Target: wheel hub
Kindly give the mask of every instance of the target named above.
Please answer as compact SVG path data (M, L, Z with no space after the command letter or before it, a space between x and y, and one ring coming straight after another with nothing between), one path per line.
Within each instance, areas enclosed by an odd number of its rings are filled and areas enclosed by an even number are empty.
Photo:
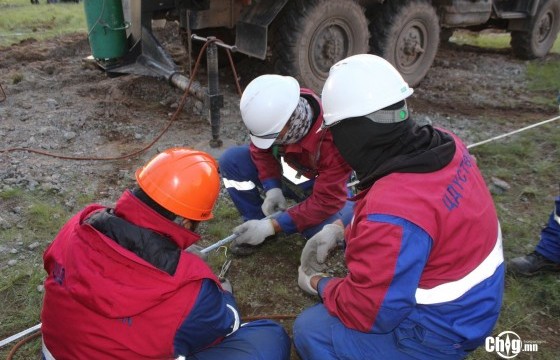
M541 43L545 41L549 36L552 28L553 20L553 14L549 13L546 13L541 19L538 25L537 30L537 42Z
M398 57L399 63L405 67L410 67L416 62L420 55L424 53L423 42L424 37L421 29L416 26L411 26L403 33L401 38L399 42L400 46L399 45Z
M345 24L338 22L328 22L330 23L318 28L311 41L310 48L310 62L313 72L322 77L326 78L331 66L338 61L344 58L348 55L348 50L351 46L348 34L349 30Z

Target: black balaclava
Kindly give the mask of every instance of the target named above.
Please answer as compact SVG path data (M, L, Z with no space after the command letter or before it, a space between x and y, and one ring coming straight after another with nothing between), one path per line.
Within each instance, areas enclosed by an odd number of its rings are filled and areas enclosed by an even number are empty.
M455 142L451 136L434 128L430 125L419 126L411 118L393 123L377 123L366 117L347 118L330 128L334 142L340 153L356 173L359 182L357 186L360 191L369 187L380 178L394 172L425 173L437 171L447 165L452 159L455 152ZM397 109L405 103L402 102L385 110L392 110Z

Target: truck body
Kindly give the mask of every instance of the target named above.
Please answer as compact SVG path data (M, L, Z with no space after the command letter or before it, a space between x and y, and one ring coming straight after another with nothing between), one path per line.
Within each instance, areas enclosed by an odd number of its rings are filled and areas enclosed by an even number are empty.
M177 21L185 34L195 33L219 37L240 53L271 62L274 72L296 77L303 86L320 91L332 64L352 54L371 53L382 56L396 67L411 86L417 86L428 72L436 55L440 41L448 39L453 30L460 28L475 30L494 28L510 32L513 54L524 59L531 59L545 56L554 44L560 28L560 0L279 0L122 0L131 25L128 31L129 53L124 62L134 62L140 54L152 51L154 41L158 54L152 56L156 64L162 59L173 67L152 35L151 20L162 19ZM111 71L126 72L132 67L125 65L121 67L113 67Z

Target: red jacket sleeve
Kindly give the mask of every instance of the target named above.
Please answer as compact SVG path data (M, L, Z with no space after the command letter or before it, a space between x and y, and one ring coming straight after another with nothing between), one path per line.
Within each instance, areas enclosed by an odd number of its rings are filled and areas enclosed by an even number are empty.
M308 198L287 211L299 232L316 225L320 223L337 212L344 206L348 196L347 184L351 173L351 169L341 156L334 144L330 136L325 136L320 147L320 155L317 166L317 175L312 193Z

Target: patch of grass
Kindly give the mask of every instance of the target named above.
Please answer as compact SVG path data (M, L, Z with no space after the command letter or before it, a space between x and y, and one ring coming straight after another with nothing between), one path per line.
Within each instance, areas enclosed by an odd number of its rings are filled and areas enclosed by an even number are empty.
M30 39L42 40L68 33L87 33L87 28L84 10L82 3L64 3L48 4L44 1L37 5L33 5L27 0L13 0L9 1L0 1L0 11L2 15L0 18L0 47L3 47L18 43L23 40Z
M43 293L41 288L45 275L42 265L42 253L55 236L65 221L73 215L74 210L63 207L65 195L38 191L30 192L17 188L0 191L0 198L4 204L9 204L14 213L2 214L3 217L18 217L17 226L6 228L0 228L0 246L4 248L0 255L0 302L3 306L0 312L0 340L39 323ZM17 359L25 359L36 358L39 348L39 344L35 341L19 350ZM0 357L5 358L10 347L0 349ZM39 247L29 247L33 243L38 243ZM83 194L84 198L92 196Z
M21 73L17 73L13 75L12 80L12 84L15 84L13 85L20 83L23 79L24 78L22 74Z
M509 33L492 29L483 30L479 32L470 31L460 29L462 30L455 30L450 40L455 43L461 45L470 45L485 48L501 49L510 48L511 37ZM550 51L552 53L560 53L560 37L557 38Z
M554 62L537 61L528 63L527 70L528 88L534 91L552 91L554 95L555 91L560 91L560 62Z
M509 191L494 197L503 232L504 252L506 260L532 252L538 241L540 232L546 222L554 204L554 199L558 194L558 159L560 152L557 145L560 141L560 124L552 123L470 150L478 159L479 166L488 180L493 176L507 181L511 187ZM514 331L524 340L544 341L535 355L539 359L556 359L560 349L557 332L560 327L559 299L560 295L559 278L555 275L546 275L529 278L516 277L508 274L506 280L505 294L500 319L494 331L494 336L503 331ZM496 359L495 354L489 354L481 347L469 359Z
M21 196L22 196L23 192L21 189L15 188L11 188L13 189L9 189L0 191L0 199L5 200L11 199L13 198L17 198Z
M486 48L493 48L498 49L510 47L509 43L511 38L510 33L485 30L480 32L476 32L464 30L455 30L450 40L459 45L469 45Z
M242 219L233 204L229 198L221 197L217 203L215 209L213 210L214 218L204 225L208 229L206 233L217 241L232 234L232 229L236 226L242 223Z

